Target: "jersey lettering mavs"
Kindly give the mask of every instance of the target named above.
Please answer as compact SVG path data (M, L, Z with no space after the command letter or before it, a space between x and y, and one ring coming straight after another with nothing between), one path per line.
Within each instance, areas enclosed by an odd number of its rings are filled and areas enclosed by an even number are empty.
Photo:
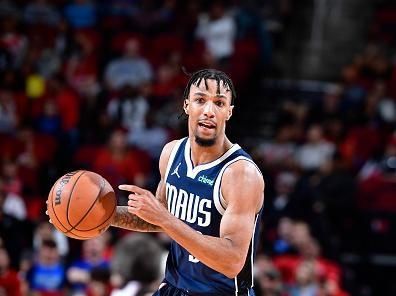
M222 196L220 186L223 173L228 166L237 161L252 161L249 155L241 149L239 145L235 144L224 154L219 158L211 162L194 167L191 158L191 152L189 139L185 138L178 141L171 153L165 176L168 210L175 216L197 231L205 235L219 237L221 219L226 209L226 203ZM182 247L173 241L171 245L166 268L165 281L178 288L187 291L191 295L248 295L253 285L253 261L254 251L258 236L258 214L256 218L255 228L244 267L235 279L229 279L224 275L206 266L190 254Z

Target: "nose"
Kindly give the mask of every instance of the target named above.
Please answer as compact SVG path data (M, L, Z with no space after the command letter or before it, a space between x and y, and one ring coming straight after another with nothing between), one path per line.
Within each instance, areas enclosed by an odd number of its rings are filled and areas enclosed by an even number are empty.
M210 101L206 102L206 103L204 107L204 112L203 110L204 115L210 118L213 118L215 115L214 111L214 107L213 102Z

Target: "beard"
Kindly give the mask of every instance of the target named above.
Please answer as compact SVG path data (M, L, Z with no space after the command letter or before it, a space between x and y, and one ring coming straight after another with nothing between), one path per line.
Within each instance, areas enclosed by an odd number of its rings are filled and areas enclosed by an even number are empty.
M204 147L209 147L214 145L216 141L216 138L206 139L204 139L198 136L195 136L195 141L199 146Z

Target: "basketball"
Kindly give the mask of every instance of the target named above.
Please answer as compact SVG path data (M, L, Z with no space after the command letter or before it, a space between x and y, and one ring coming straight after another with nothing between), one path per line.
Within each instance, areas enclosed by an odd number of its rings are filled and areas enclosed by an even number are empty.
M64 175L55 182L49 193L47 203L47 209L50 220L55 227L69 237L82 240L93 238L98 236L109 228L113 217L116 211L117 200L113 188L103 177L96 173L84 170L77 170L79 171L70 172Z

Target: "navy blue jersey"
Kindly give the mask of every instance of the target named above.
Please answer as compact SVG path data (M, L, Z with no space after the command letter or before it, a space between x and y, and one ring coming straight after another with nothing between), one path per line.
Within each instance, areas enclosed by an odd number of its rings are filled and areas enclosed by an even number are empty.
M178 141L171 153L165 175L167 204L169 211L175 216L197 231L205 235L219 237L221 220L226 208L226 203L222 196L221 189L221 179L226 168L231 164L237 161L248 161L252 162L251 157L236 144L220 157L214 161L194 167L191 158L191 151L189 139L185 138ZM206 266L190 254L182 247L173 241L171 245L166 267L165 280L175 287L188 291L191 295L231 295L244 294L248 295L248 291L253 287L253 260L255 246L258 240L259 212L256 217L253 235L244 267L235 279L229 279L224 275ZM248 197L241 196L241 202Z

